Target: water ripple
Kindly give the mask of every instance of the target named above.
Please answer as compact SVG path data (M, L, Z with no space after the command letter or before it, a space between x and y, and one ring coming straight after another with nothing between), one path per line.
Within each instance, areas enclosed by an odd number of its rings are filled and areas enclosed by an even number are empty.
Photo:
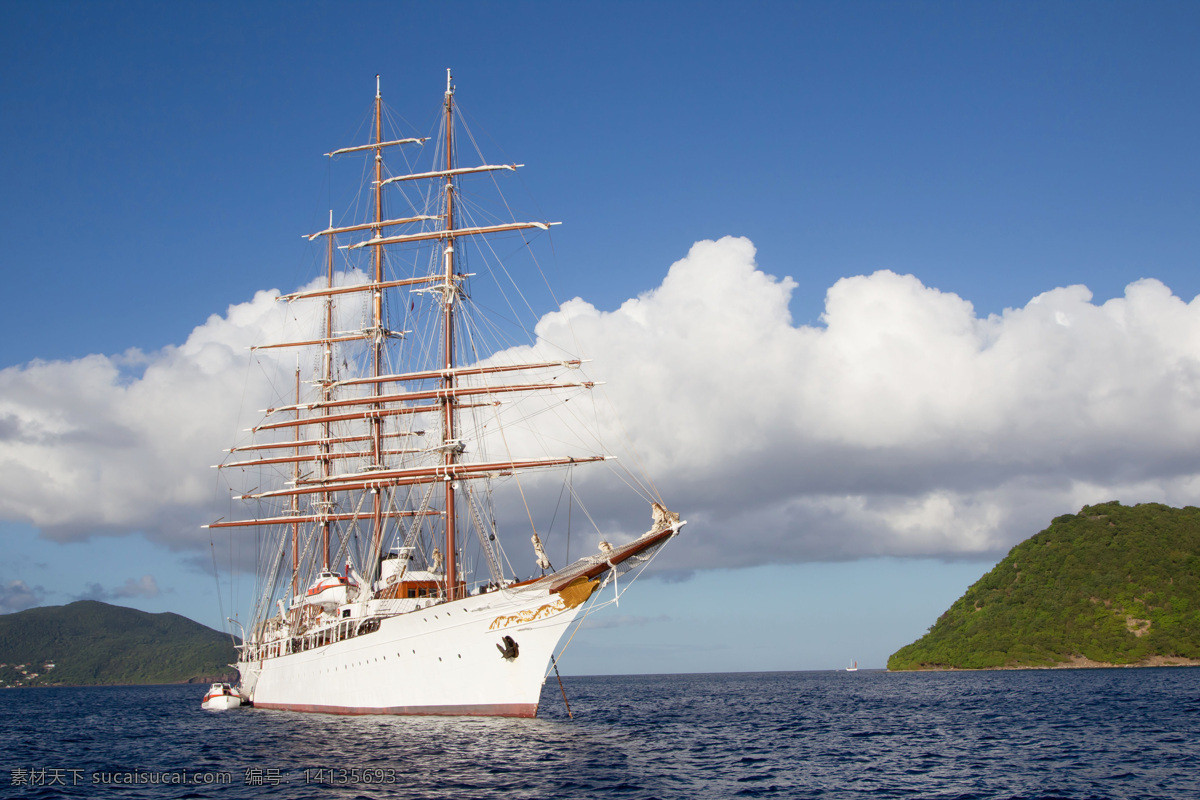
M205 687L118 687L0 691L0 785L17 797L258 798L351 798L395 795L410 798L622 798L656 800L776 797L845 800L907 798L943 800L1136 800L1166 797L1200 797L1200 755L1194 741L1200 669L891 674L874 672L592 677L564 679L576 718L568 721L556 686L546 688L540 719L342 717L248 710L213 713L198 708ZM110 776L133 772L170 775L227 772L231 782L223 785L115 785ZM58 770L67 785L11 783L36 770ZM335 781L341 769L357 771L358 780ZM395 785L365 781L369 774L395 780Z

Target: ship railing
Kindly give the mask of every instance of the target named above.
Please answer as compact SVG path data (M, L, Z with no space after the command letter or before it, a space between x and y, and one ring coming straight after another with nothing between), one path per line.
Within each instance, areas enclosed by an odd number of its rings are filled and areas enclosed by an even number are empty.
M245 646L248 660L259 661L314 649L345 640L377 631L384 616L374 616L365 618L341 621L334 625L299 636L292 636L270 642Z

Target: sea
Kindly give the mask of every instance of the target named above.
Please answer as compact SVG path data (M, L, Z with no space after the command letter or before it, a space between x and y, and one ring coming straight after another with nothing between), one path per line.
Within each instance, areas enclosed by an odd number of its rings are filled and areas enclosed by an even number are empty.
M671 798L984 799L1200 798L1200 667L915 673L868 671L565 677L563 684L571 715L553 673L545 684L538 719L338 716L244 709L216 712L200 709L205 686L104 687L0 690L0 797L41 798L486 798Z

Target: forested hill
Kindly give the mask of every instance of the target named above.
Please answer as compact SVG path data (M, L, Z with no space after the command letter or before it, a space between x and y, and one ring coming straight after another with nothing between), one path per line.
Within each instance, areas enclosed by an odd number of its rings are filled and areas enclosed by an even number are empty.
M237 673L228 666L237 658L230 637L172 612L153 614L94 601L81 601L62 606L41 607L0 616L0 686L159 684L221 680Z
M925 636L889 657L889 670L956 668L967 669L1062 665L1094 662L1116 665L1183 663L1200 658L1200 507L1173 508L1155 503L1128 507L1114 502L1083 508L1079 514L1056 517L1048 528L1018 545L941 616Z

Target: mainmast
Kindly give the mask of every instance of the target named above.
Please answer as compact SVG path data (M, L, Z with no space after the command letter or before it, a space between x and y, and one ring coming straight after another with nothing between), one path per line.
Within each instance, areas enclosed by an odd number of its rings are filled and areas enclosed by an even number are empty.
M373 239L382 239L383 144L382 133L382 107L379 75L377 75L377 90L375 98L375 193ZM373 294L373 335L372 376L376 378L383 374L383 349L386 336L383 326L383 292L377 288ZM378 489L374 489L372 498L373 532L370 554L372 559L377 559L382 547L383 529L382 505L383 493ZM383 422L382 417L374 416L371 422L372 450L371 469L382 469L382 445ZM383 282L383 244L375 244L374 249L374 280L377 286ZM364 566L369 580L373 580L375 567L374 563ZM372 395L377 397L380 393L380 383L372 383ZM373 408L380 409L381 405L377 403Z
M454 298L457 292L454 270L454 213L453 138L453 92L451 70L447 68L447 81L445 97L445 168L447 172L444 187L444 281L441 294L444 355L442 360L446 371L441 383L446 396L441 399L443 420L442 450L448 478L458 455L454 406ZM458 585L456 543L455 480L445 480L445 518L446 582L447 600L456 599Z

